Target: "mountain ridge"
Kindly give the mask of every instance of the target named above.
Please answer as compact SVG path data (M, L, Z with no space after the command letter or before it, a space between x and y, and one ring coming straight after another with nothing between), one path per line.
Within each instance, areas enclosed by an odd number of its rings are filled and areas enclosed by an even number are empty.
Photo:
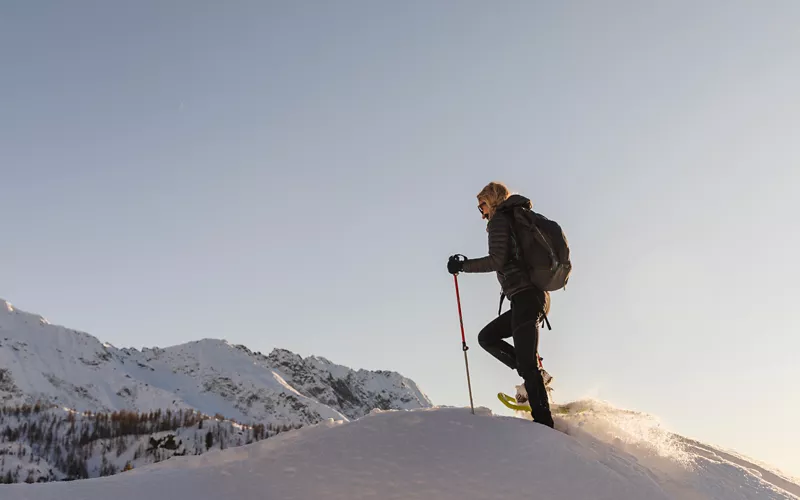
M159 409L191 409L210 415L219 414L242 422L307 425L327 419L348 420L361 417L373 409L409 409L431 407L431 402L414 381L394 371L354 369L336 364L321 356L303 357L277 346L267 355L223 339L206 338L166 347L118 348L87 333L51 323L43 316L17 309L8 301L0 299L0 404L10 405L40 401L81 411L110 412L118 410L145 411Z

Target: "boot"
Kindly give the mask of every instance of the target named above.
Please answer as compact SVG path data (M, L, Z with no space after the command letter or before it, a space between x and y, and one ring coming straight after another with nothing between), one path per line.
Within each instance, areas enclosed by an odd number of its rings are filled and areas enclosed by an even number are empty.
M523 384L515 386L516 388L516 394L515 399L518 404L523 404L528 402L528 396L527 392L523 382Z
M535 422L554 428L554 422L551 414L547 392L545 388L541 373L537 369L530 377L525 380L524 385L528 396L531 409L531 414Z

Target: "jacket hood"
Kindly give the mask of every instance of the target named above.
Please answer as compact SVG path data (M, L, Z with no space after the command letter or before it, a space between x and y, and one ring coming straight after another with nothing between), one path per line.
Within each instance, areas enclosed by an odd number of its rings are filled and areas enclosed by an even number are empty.
M532 209L532 204L531 200L524 196L517 194L513 194L499 205L497 208L497 210L511 209L512 208L520 207L528 209Z

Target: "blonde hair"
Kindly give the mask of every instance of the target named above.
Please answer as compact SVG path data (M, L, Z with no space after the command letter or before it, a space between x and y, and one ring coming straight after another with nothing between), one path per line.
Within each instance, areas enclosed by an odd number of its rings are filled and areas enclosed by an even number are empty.
M501 203L507 199L510 195L509 191L503 183L497 182L490 182L478 193L477 197L479 201L484 201L493 209L497 207Z

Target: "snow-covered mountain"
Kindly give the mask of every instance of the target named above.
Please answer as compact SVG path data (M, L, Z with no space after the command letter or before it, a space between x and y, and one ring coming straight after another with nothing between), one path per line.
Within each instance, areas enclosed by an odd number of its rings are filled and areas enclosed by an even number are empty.
M347 420L363 416L373 409L408 409L430 407L431 403L413 381L395 372L354 370L315 356L304 358L285 350L276 349L267 356L240 345L232 345L223 340L205 339L171 347L147 349L116 348L86 333L51 324L41 316L18 310L5 300L0 300L0 406L40 401L80 411L111 412L117 410L146 411L157 410L194 410L210 415L220 415L239 422L297 426L316 423L328 419Z
M324 498L328 500L399 499L476 500L534 498L538 500L779 500L798 499L800 488L791 478L721 450L675 436L660 429L645 415L619 410L593 401L569 405L569 414L555 416L557 431L515 417L499 417L480 407L473 416L464 408L435 408L405 411L376 411L355 421L328 421L240 447L211 451L200 456L179 456L158 464L136 468L108 478L63 483L0 485L0 497L4 500L59 500L63 498L132 500L169 497L174 500L192 500L202 498L234 498L238 500L276 500Z

